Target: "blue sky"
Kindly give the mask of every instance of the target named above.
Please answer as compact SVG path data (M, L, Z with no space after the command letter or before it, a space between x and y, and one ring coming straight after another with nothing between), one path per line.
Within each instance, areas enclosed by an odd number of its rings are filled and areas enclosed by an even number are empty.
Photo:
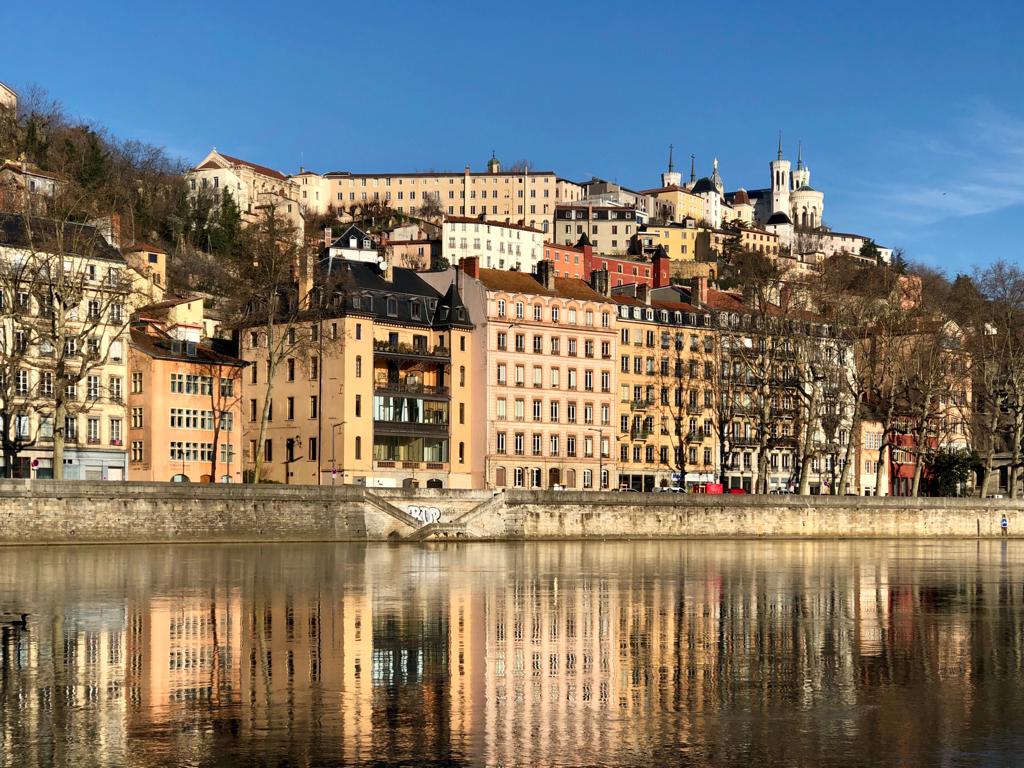
M492 9L480 3L248 3L244 13L228 2L125 3L52 1L46 4L1 3L0 79L19 89L41 84L72 113L196 162L211 147L289 172L299 169L373 171L481 168L493 148L506 163L522 158L574 180L599 175L638 188L656 185L671 142L682 165L695 153L699 175L706 175L716 154L727 188L766 186L780 128L791 160L801 139L814 186L826 192L825 221L838 230L863 233L951 273L999 258L1018 259L1024 193L1024 4L1007 2L732 4L687 2L613 3L515 3Z

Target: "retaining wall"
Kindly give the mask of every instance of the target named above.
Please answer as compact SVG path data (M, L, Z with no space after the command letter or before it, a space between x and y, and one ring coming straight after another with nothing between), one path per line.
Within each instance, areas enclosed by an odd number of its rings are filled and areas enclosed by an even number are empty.
M0 544L67 543L306 541L377 541L409 538L522 539L590 538L749 537L808 538L967 538L1000 536L1000 518L1007 514L1011 536L1024 535L1024 502L1006 500L767 496L718 496L619 493L462 491L437 489L373 490L356 487L268 486L94 482L0 481Z

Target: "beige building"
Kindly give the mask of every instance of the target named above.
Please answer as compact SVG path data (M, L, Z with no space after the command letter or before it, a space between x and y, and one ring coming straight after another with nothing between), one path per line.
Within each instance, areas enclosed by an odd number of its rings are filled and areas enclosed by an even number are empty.
M218 198L228 193L238 206L244 219L251 222L257 218L262 206L275 205L279 213L285 216L293 226L301 228L302 201L300 183L277 170L218 152L215 147L200 163L186 174L190 194L194 195L205 191Z
M553 241L562 245L577 245L582 235L586 234L590 243L595 251L612 255L621 255L627 252L632 238L646 220L646 216L634 207L608 204L599 205L565 204L559 205L555 213L555 229Z
M472 396L474 379L482 372L483 362L473 354L473 323L454 287L442 294L411 270L340 259L327 267L347 288L337 295L331 316L278 330L287 336L287 355L278 367L271 395L270 416L264 444L258 445L258 433L267 385L266 340L259 326L243 331L241 356L252 364L244 378L243 420L245 424L246 466L253 467L257 450L262 451L266 479L295 484L357 484L372 487L483 487L482 447L473 444L471 425L482 420L482 400Z
M0 213L0 226L8 238L0 247L0 258L7 276L0 316L4 337L12 343L4 357L4 390L9 421L5 425L9 439L20 445L12 472L16 477L53 477L54 417L59 378L58 363L66 371L63 472L65 479L124 480L126 472L125 439L125 397L127 393L128 331L130 314L137 300L125 258L105 241L95 226L68 224L63 227L64 253L56 252L57 224L47 219L33 219L30 233L23 216ZM54 337L47 297L53 263L63 264L64 290L77 294L79 302L66 308L60 339Z
M540 262L537 274L481 269L474 259L462 262L468 282L477 282L485 293L487 377L485 403L487 410L486 477L488 487L595 489L614 487L615 467L612 445L614 440L616 328L615 306L607 296L580 279L554 277L554 262ZM607 287L607 275L599 285Z
M544 234L541 230L516 224L454 216L446 216L442 224L441 242L443 256L450 266L456 266L467 258L476 257L485 268L514 269L521 271L533 271L537 263L544 258Z
M646 492L660 487L686 487L716 480L719 453L714 417L713 377L717 374L716 339L709 312L683 300L685 296L675 287L650 290L643 286L629 286L627 290L613 291L613 298L618 305L619 355L617 413L618 486ZM698 280L696 286L707 285Z
M18 101L17 93L13 89L1 82L0 83L0 107L13 110L17 109Z
M485 217L490 220L522 225L548 233L552 227L555 207L558 203L579 200L583 195L582 188L577 184L558 177L551 171L536 171L529 169L503 171L499 162L492 157L485 172L473 172L468 165L462 172L433 172L381 174L340 171L325 174L324 179L330 183L330 202L340 211L346 211L351 205L375 201L385 202L398 212L415 215L427 199L434 198L446 215L476 218Z

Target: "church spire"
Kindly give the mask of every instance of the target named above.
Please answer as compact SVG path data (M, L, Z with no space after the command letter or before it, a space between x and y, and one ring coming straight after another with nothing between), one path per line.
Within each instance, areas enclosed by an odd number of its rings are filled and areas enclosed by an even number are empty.
M673 156L673 152L674 146L670 143L669 149L669 153L668 170L671 174L674 170Z
M783 157L782 144L782 132L780 128L779 133L778 147L777 154L777 159L781 161Z
M802 157L802 142L798 141L798 153L797 170L801 170L803 168Z
M695 155L691 153L691 160L690 181L691 185L695 184L696 180L695 169Z

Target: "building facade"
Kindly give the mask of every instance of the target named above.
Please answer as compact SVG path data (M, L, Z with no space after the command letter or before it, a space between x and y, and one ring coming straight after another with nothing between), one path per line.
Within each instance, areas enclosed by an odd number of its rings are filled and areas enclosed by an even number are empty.
M467 258L477 258L485 268L510 269L531 272L544 257L544 234L541 230L521 225L483 219L474 219L456 216L445 216L441 229L442 254L449 265L456 266Z
M242 421L242 361L215 348L212 342L201 338L202 327L189 324L167 326L152 319L140 319L132 324L130 349L131 384L128 399L128 431L129 479L141 481L207 482L234 483L243 481L243 465L241 459Z
M472 444L470 427L483 405L471 395L473 378L483 365L473 356L471 319L454 287L443 295L411 270L342 259L320 264L322 274L339 287L326 316L280 328L287 348L270 389L270 415L262 445L259 441L259 426L267 391L267 343L263 329L255 327L243 332L241 356L252 365L244 379L244 413L247 468L255 465L257 451L262 451L266 479L299 484L356 484L371 487L482 487L483 473L480 447Z
M614 439L616 328L615 306L608 297L606 276L598 281L598 291L579 279L554 277L554 262L540 262L537 274L481 269L471 260L464 262L467 279L478 281L485 293L487 310L486 463L487 486L497 488L560 488L590 490L615 487Z

